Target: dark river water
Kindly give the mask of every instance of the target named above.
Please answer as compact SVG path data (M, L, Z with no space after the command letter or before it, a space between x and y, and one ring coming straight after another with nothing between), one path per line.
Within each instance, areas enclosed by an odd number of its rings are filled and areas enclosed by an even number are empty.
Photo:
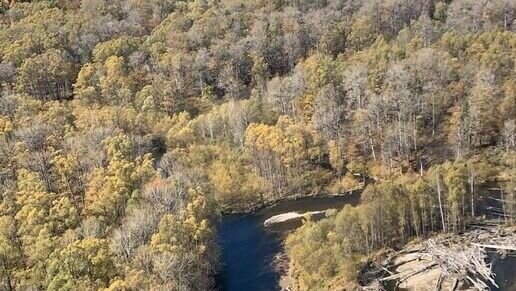
M287 232L299 226L302 222L283 223L272 228L264 228L263 223L266 219L278 214L294 211L300 212L326 210L331 208L340 209L346 204L358 204L360 194L356 193L348 196L336 197L307 198L284 202L279 205L267 208L250 215L227 215L222 218L218 230L218 238L222 251L222 258L223 266L221 274L216 280L220 291L271 291L278 290L279 276L272 264L275 256L282 251L282 239Z
M493 270L496 274L495 280L499 288L492 288L495 290L512 291L516 291L516 256L508 256L502 260L497 255L495 259L491 255L493 266Z
M249 215L243 216L231 215L223 218L219 228L219 242L222 248L222 260L224 263L222 275L218 279L218 284L221 291L270 290L277 290L278 284L279 276L271 265L273 261L274 255L281 251L280 234L268 231L263 227L263 223L257 216Z

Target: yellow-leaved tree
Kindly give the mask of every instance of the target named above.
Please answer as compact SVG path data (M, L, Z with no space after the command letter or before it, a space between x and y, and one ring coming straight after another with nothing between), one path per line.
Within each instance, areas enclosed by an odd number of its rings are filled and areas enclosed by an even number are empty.
M152 165L152 160L149 154L142 157L131 159L132 144L128 137L123 135L119 135L105 140L104 145L109 158L109 162L106 168L98 168L93 171L89 179L86 190L85 199L85 214L102 218L107 223L112 223L121 218L125 211L128 200L136 195L135 191L155 174Z

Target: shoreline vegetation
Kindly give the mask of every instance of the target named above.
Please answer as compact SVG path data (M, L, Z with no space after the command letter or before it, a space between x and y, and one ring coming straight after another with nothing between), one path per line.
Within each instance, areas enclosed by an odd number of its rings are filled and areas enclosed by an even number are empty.
M484 220L471 224L468 230L460 234L444 234L436 233L426 238L416 238L394 249L390 248L384 248L365 257L357 271L357 285L347 285L353 290L397 290L397 288L424 290L473 290L491 288L514 288L516 284L513 273L516 262L512 261L508 263L505 270L497 270L506 274L495 281L497 275L492 266L503 261L516 252L516 229L512 226L506 226L502 221ZM294 271L296 265L288 258L287 254L283 253L278 255L277 263L281 290L303 290Z
M402 261L406 258L396 258L406 253L414 255L413 245L417 243L421 249L421 241L434 243L437 238L438 244L442 245L444 236L446 240L446 246L449 246L448 242L452 242L457 245L462 242L483 248L507 251L516 251L516 228L504 225L505 220L494 221L485 217L489 212L484 209L478 217L465 223L464 228L468 230L461 234L441 234L436 232L425 238L412 238L408 243L398 242L403 245L399 251L390 250L386 254L384 250L367 257L367 263L360 268L360 275L355 279L360 282L362 290L376 290L380 288L385 288L386 284L392 288L393 283L387 282L397 279L396 284L402 284L404 288L419 286L437 285L438 290L446 290L452 288L458 288L472 285L471 281L465 282L463 278L457 279L459 275L464 276L465 272L475 273L473 269L468 271L467 266L457 267L456 271L461 274L452 274L435 276L440 273L436 268L440 267L435 262L424 268L418 263L408 264L396 274L388 270L393 268L389 262L395 259ZM328 212L331 208L324 211L304 211L283 212L264 220L264 226L268 227L299 219L309 223L313 223L325 217L320 217L316 220L309 218L324 213L331 218L334 212ZM290 290L297 280L289 272L293 266L285 250L275 255L273 265L280 276L279 282L281 290ZM260 210L276 206L282 203L299 199L338 197L361 193L365 187L360 188L348 193L311 195L304 196L300 195L283 198L253 212L240 212L237 214L255 214ZM496 196L488 196L500 192L501 188L493 187L493 184L507 183L511 181L500 179L494 181L481 181L479 188L485 194L479 194L479 199L488 201L503 202ZM492 279L495 275L491 274L475 284L487 284L494 287ZM502 243L495 241L501 238L505 241L506 245ZM397 262L395 267L400 267L403 263ZM379 277L380 273L389 278ZM296 232L295 228L287 233ZM384 258L389 260L380 260L379 256ZM485 261L479 259L478 264ZM421 261L420 255L416 261ZM409 262L415 261L410 257ZM408 279L415 275L415 279ZM488 258L482 255L481 259ZM285 244L286 236L282 244ZM411 272L415 268L416 272Z
M405 288L413 288L419 286L436 286L437 290L464 288L473 284L485 286L494 286L494 273L485 274L488 265L478 266L483 269L485 277L475 281L469 277L465 277L467 273L475 277L475 270L470 269L466 266L456 266L455 273L443 275L436 269L445 267L434 262L425 267L421 265L422 255L417 255L417 263L407 264L414 261L413 257L415 252L414 244L418 245L419 250L431 243L436 250L435 243L445 249L440 255L457 251L457 245L466 244L473 248L478 247L482 249L499 250L503 254L516 251L516 228L505 225L505 220L496 220L485 218L489 211L484 209L481 215L472 220L465 223L464 227L465 231L460 234L434 232L425 238L412 238L405 245L402 240L397 242L398 252L391 249L387 252L383 250L369 255L365 258L368 263L360 263L360 273L356 278L362 290L383 290L387 287L392 288L393 284ZM275 256L274 265L280 277L279 283L281 290L303 290L301 289L292 289L297 281L290 269L295 267L285 250ZM289 212L277 214L264 221L265 227L283 223L300 218L305 222L312 224L322 218L315 220L309 218L314 214L325 213L330 216L335 215L327 211ZM492 187L493 183L499 184L510 182L498 180L488 182L484 180L479 188L484 192L479 199L488 201L503 202L496 196L488 196L500 192L501 188ZM477 258L477 265L488 262L492 258L487 258L486 252L482 252ZM400 256L409 253L409 260ZM393 260L398 260L394 264L397 269L391 265ZM288 233L296 232L295 228ZM286 244L287 236L282 244ZM314 197L329 197L323 195ZM388 283L396 279L395 283ZM290 201L288 198L282 202ZM396 269L396 273L390 272ZM410 279L413 275L415 279ZM511 280L511 284L516 284Z
M442 234L436 233L426 238L417 238L408 242L397 249L388 248L380 250L368 256L362 265L357 276L360 286L360 290L396 290L395 288L413 289L427 287L423 290L477 290L466 287L474 286L483 288L490 287L516 287L516 280L512 277L494 281L496 276L491 266L497 261L502 261L508 256L516 254L516 227L504 226L504 222L480 219L476 222L472 222L464 233L458 234ZM291 272L292 264L284 250L274 256L273 266L280 276L279 285L282 291L298 290L293 288L296 279ZM514 265L506 266L510 277ZM269 223L281 223L287 220L276 220ZM465 262L470 262L476 260L468 266ZM498 254L495 256L487 256L494 253ZM472 249L476 256L471 255ZM448 262L445 257L450 257ZM451 273L449 268L454 268ZM515 261L508 264L516 264Z
M504 191L514 188L513 181L502 179L477 184L474 211L472 211L470 197L450 196L455 193L467 194L467 176L457 176L456 169L463 167L449 163L432 168L422 177L415 174L411 176L403 175L368 185L361 194L361 203L356 206L346 205L341 211L330 212L327 218L315 222L308 218L302 226L288 235L285 244L286 253L290 260L289 275L294 283L293 290L310 290L314 289L333 290L361 288L359 271L367 259L381 249L387 247L398 249L410 240L417 239L423 240L440 233L457 235L465 232L471 224L486 222L493 218L498 218L499 224L512 225L513 214L509 214L513 206L512 202L507 201L508 196L504 196ZM470 202L461 205L468 208L456 210L457 217L453 219L453 209L450 205L450 198ZM461 185L463 190L457 189L455 185ZM450 177L444 172L453 173ZM493 187L493 182L499 186Z
M297 201L306 199L317 198L321 198L342 197L354 195L363 190L363 186L343 193L329 193L325 192L321 193L303 194L290 195L288 196L270 200L265 202L258 203L237 207L229 207L221 209L221 215L246 215L255 214L261 211L269 208L273 208L282 204L283 203L291 201Z

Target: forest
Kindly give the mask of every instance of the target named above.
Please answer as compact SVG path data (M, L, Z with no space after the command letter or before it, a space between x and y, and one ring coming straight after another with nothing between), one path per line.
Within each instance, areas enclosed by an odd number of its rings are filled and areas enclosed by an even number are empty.
M246 210L250 207L294 195L344 193L364 187L360 206L346 208L317 223L309 221L286 240L287 253L295 268L299 290L354 290L361 259L381 247L440 232L460 232L469 221L479 218L476 188L490 182L500 186L505 203L500 216L509 224L515 223L516 205L516 1L510 0L76 0L0 1L0 290L211 290L216 288L214 278L220 265L215 226L221 213Z

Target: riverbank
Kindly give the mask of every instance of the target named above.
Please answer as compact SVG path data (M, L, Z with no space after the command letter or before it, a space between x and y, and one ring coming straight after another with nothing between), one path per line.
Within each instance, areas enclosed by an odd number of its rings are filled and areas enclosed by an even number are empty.
M382 255L369 261L360 273L359 280L364 290L396 290L400 288L406 290L475 290L479 289L504 290L515 290L516 286L514 261L504 261L509 254L516 254L516 227L511 227L478 225L463 234L442 234L420 241L412 241L397 251L383 251ZM493 267L501 262L512 266L497 269Z
M237 207L226 207L221 210L221 215L246 215L256 213L267 208L272 208L279 205L287 202L298 201L303 199L324 198L330 198L350 196L354 194L363 190L363 188L359 188L348 192L340 193L323 193L299 194L291 195L267 201L258 203L254 203L249 205Z
M463 234L438 234L423 240L416 239L408 243L398 250L388 249L382 249L371 255L365 260L357 276L357 282L348 282L342 281L340 286L346 286L345 290L384 290L388 291L401 290L416 290L420 291L449 290L488 290L516 290L516 227L511 227L481 223L476 225ZM286 257L283 264L289 265L281 274L280 282L281 290L306 290L292 271L296 268L295 264Z

